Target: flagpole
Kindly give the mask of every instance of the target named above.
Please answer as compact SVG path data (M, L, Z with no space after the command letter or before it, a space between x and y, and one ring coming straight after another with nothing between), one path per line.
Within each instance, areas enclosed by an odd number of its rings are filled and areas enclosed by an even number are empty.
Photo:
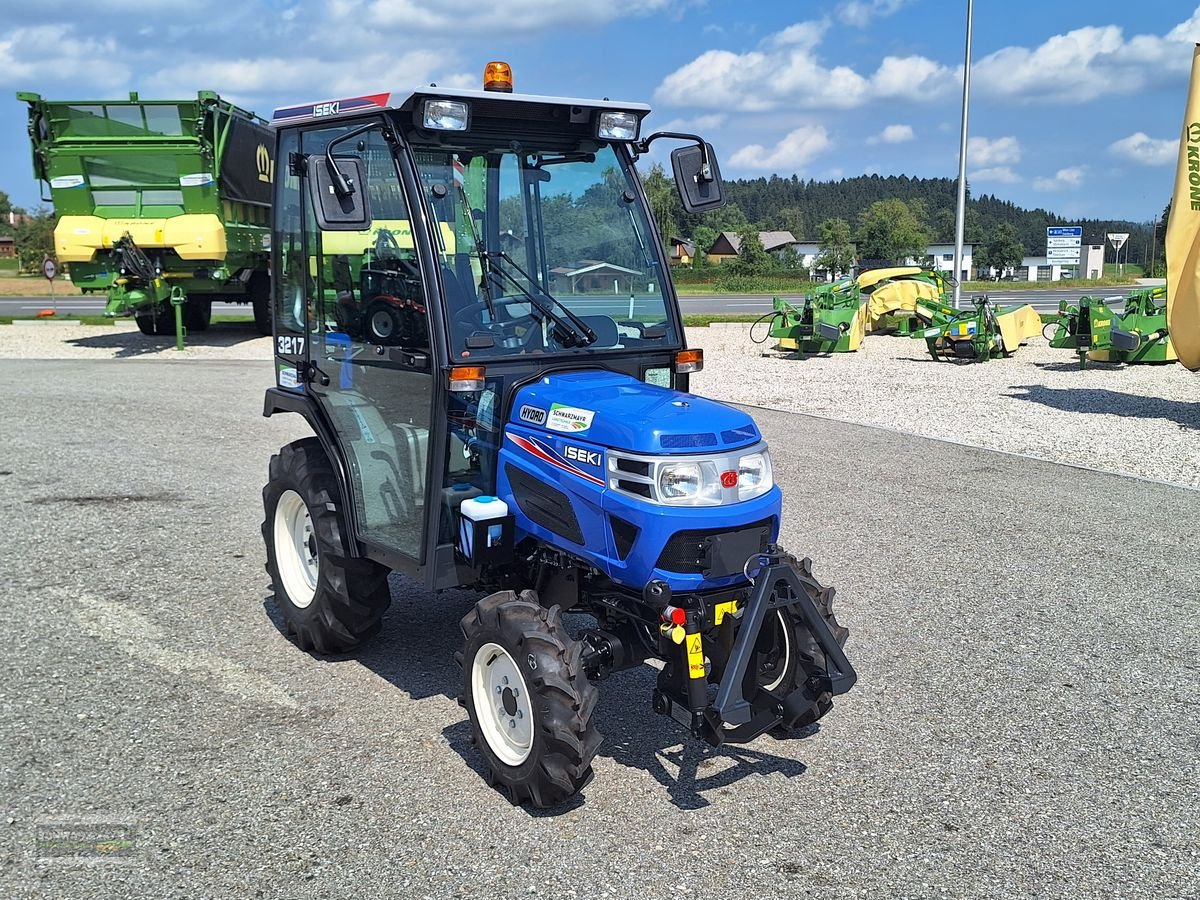
M954 261L954 286L953 305L957 310L961 305L961 286L966 204L966 171L971 55L973 16L973 0L967 0L967 10L960 139Z

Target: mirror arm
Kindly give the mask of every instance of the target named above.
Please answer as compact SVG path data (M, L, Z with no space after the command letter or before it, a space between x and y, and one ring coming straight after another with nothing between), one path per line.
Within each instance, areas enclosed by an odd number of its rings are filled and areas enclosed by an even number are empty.
M651 144L657 139L664 138L691 141L697 144L701 153L701 169L696 179L705 182L712 182L714 178L708 152L708 145L700 136L688 133L662 131L654 133L632 145L639 156L648 152Z
M337 166L333 154L333 148L339 144L381 126L379 122L372 122L352 130L330 142L327 146L325 154L325 160L335 191L341 199L354 194L355 188L347 179Z

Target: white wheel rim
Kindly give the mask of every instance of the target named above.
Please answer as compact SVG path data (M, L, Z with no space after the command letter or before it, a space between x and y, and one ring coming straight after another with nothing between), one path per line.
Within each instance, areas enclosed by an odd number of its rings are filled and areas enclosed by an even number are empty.
M783 610L776 610L783 636L785 652L779 666L777 678L768 684L763 685L762 689L769 692L778 689L786 678L790 665L790 658L792 654L792 634Z
M505 649L496 643L487 643L480 647L473 658L471 671L473 704L480 729L490 749L507 766L519 766L530 756L533 744L532 706L526 684L515 661Z
M391 316L388 312L380 310L373 314L371 322L371 327L376 337L387 338L392 336L393 328L393 320Z
M298 608L308 608L315 596L319 571L319 558L312 522L306 505L300 495L291 489L282 494L277 502L274 519L274 546L277 570L288 598Z

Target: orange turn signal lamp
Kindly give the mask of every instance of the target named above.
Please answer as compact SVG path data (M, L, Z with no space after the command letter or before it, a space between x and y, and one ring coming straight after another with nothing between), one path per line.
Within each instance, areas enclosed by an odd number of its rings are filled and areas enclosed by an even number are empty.
M485 386L485 368L481 366L457 366L450 369L448 381L448 391L453 392L473 392L482 391Z
M688 374L698 372L702 370L704 365L703 360L703 350L697 348L684 350L677 352L675 356L675 372L678 374Z
M510 93L513 91L513 76L511 67L508 63L501 61L492 61L485 64L483 80L484 91L494 91Z

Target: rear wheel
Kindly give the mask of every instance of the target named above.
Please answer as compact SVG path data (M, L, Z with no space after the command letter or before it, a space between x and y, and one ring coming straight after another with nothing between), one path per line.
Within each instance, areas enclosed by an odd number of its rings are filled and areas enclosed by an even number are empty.
M370 560L351 558L347 552L348 531L340 508L340 499L332 467L317 438L309 438L289 444L270 460L269 479L263 490L265 515L262 530L267 552L267 568L277 604L285 620L288 633L301 649L325 654L349 651L376 633L390 601L387 579L388 569Z
M195 299L189 298L184 308L184 324L188 331L202 332L210 328L212 304L210 299Z
M247 285L247 294L252 304L255 325L260 335L272 335L272 320L270 302L270 279L266 272L255 272L250 278Z
M580 644L569 637L562 625L559 607L542 608L535 593L504 591L482 598L461 622L466 645L459 657L466 689L460 702L467 708L475 742L485 758L488 782L502 791L515 804L527 801L538 807L554 806L579 792L592 778L591 764L602 738L591 721L599 693L583 672Z
M145 335L152 336L156 334L156 317L152 314L145 314L134 317L141 333Z

